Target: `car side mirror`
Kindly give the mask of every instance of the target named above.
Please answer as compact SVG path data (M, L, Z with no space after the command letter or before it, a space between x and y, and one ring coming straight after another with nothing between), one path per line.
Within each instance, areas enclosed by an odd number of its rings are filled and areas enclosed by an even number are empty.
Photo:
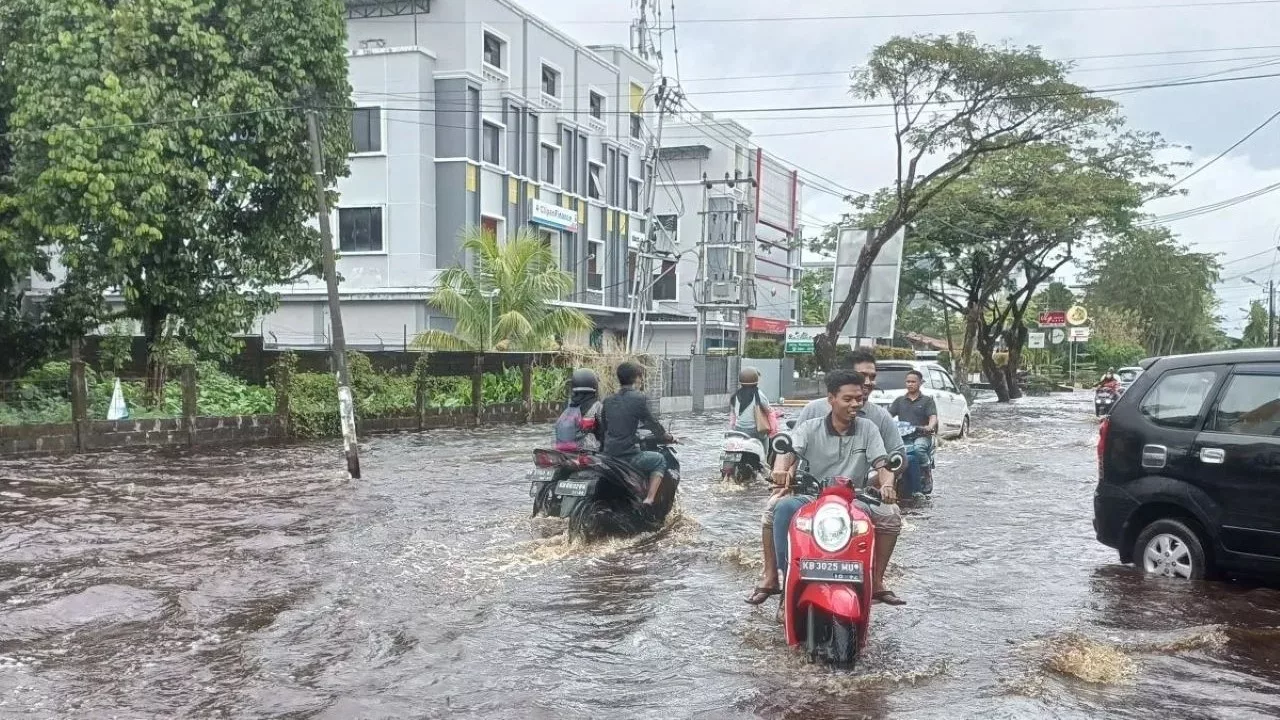
M794 445L789 435L782 433L778 433L771 439L770 444L771 449L778 455L786 455L794 452Z

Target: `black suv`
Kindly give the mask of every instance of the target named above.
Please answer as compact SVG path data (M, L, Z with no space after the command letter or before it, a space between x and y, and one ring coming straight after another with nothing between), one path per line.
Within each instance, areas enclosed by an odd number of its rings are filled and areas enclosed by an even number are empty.
M1122 562L1132 562L1149 574L1181 578L1204 578L1227 572L1273 580L1280 579L1280 349L1259 349L1159 358L1143 361L1141 374L1102 423L1098 443L1099 479L1094 499L1094 527L1099 541L1118 550Z

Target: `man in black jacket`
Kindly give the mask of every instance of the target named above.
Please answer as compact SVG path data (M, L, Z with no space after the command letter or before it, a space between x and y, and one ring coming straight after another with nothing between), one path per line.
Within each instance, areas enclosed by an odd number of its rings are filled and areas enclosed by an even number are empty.
M666 470L666 460L660 453L640 450L637 437L637 430L643 427L653 432L655 436L671 442L672 438L653 415L650 409L647 396L636 387L644 378L644 368L633 362L624 362L616 369L620 387L618 392L604 401L601 416L605 432L603 452L626 462L649 477L648 491L644 504L651 505L655 502Z

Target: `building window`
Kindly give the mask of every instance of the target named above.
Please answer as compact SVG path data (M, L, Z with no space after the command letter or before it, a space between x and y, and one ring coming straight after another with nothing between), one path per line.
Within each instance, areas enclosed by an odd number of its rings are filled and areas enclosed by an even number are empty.
M381 122L381 107L363 107L354 109L352 115L352 134L354 153L377 153L382 151Z
M555 146L544 143L541 146L541 155L540 159L541 169L541 175L540 180L545 183L551 185L557 185L556 179L558 167L558 157L559 151Z
M656 243L661 247L678 247L678 216L674 214L665 214L655 216L658 231L655 238Z
M588 169L588 196L589 198L598 200L602 198L602 176L603 166L597 163L591 162Z
M642 181L634 179L629 179L628 184L628 209L633 212L639 212L641 209L641 201Z
M481 146L483 162L495 165L501 165L502 129L497 125L486 121L482 123L482 131Z
M634 139L641 139L643 134L643 116L637 113L632 113L630 116L630 136Z
M383 211L381 207L360 207L358 208L342 208L338 209L339 245L340 252L383 252Z
M500 238L499 219L489 216L482 216L481 221L481 230L484 235L496 238Z
M590 91L589 96L589 106L591 116L597 119L603 119L605 100L604 95L594 91Z
M503 64L506 42L493 33L486 31L484 34L483 44L484 62L493 67L499 69L503 69Z
M559 97L560 83L560 72L549 66L543 63L541 73L542 92L546 94L555 97Z
M656 301L665 300L672 301L677 300L677 262L673 260L663 260L658 268L654 270L655 277L652 292L652 298Z
M590 240L588 245L587 272L587 289L598 291L603 289L604 248L604 242L596 240Z

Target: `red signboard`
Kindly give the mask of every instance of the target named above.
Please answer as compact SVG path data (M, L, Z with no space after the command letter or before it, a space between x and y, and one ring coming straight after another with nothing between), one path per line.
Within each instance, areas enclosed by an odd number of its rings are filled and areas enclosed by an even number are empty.
M1057 328L1066 327L1067 323L1067 315L1066 311L1047 311L1039 313L1038 322L1040 327Z
M747 319L747 331L775 335L785 335L790 321L777 319L760 317L749 317Z

